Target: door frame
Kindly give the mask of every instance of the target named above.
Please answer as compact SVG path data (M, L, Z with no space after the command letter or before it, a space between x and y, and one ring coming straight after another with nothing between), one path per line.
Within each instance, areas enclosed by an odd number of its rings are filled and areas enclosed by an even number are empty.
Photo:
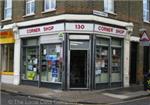
M90 88L90 84L91 76L90 77L91 70L90 72L91 64L91 42L90 38L88 39L82 40L84 39L69 39L68 37L68 46L67 44L68 48L68 52L67 56L68 54L67 61L67 89L89 89ZM70 60L71 50L85 50L87 53L87 83L85 84L87 84L85 88L84 87L82 88L83 87L79 88L74 88L70 87ZM70 48L70 41L84 41L82 42L87 41L89 42L89 47L87 49L83 49L79 48L73 49ZM89 34L88 36L90 37Z
M68 73L69 71L68 79L69 79L68 83L69 89L88 89L89 84L88 80L89 82L89 68L88 63L89 65L89 60L87 59L89 59L88 55L90 54L88 52L90 51L83 49L85 50L77 49L70 49L69 52L69 58L68 56L69 60L68 64L69 62L68 68L69 66ZM86 65L86 87L81 87L77 88L79 87L75 88L70 86L70 81L71 83L70 79L71 81L70 74L70 66L71 62L70 64L71 51L86 51L87 56L86 61L87 62Z

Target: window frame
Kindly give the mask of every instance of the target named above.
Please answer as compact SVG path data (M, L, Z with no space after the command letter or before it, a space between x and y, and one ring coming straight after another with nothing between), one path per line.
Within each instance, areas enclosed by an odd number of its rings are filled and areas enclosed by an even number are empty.
M25 15L31 15L35 14L35 0L26 0L25 6L26 5ZM34 10L32 12L32 2L34 6ZM26 4L29 4L29 14L28 11L28 5Z
M148 0L143 0L143 21L146 22L150 22L150 1ZM145 17L145 15L146 15L146 16Z
M113 0L104 0L104 12L105 12L109 13L114 14L114 7L115 1ZM112 10L111 11L111 9L112 9Z
M12 19L12 0L4 0L4 20L11 19ZM10 10L10 16L6 16L8 15L9 8Z
M52 11L56 10L56 0L44 0L44 12ZM54 8L52 8L52 1L54 4ZM48 6L49 8L46 7L48 1L49 5Z

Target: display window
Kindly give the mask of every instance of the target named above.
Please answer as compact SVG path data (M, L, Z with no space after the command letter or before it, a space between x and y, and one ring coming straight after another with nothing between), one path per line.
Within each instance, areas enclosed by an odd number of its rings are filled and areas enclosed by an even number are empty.
M122 73L121 69L122 69L121 67L122 63L121 65L122 53L122 43L120 39L112 38L101 38L97 37L96 40L96 50L95 54L96 52L95 59L95 83L108 83L121 82Z
M118 39L112 38L111 45L111 57L112 55L111 60L111 82L121 82L121 78L122 77L121 74L122 76L121 72L122 74L121 67L121 62L122 52L121 48L122 44L120 39Z
M39 53L38 40L36 39L30 39L28 40L24 40L23 43L24 47L23 45L23 73L22 77L23 76L22 78L26 80L39 80L39 72L38 67L39 61L38 56L39 58Z
M61 44L49 44L47 45L42 45L42 51L41 66L41 81L44 82L61 82L62 80L62 57L63 55L62 50L63 52Z
M109 73L108 69L109 57L109 40L107 39L97 38L96 43L96 55L95 70L95 74L96 78L95 79L96 83L108 83L109 81Z
M14 44L1 44L0 47L0 71L3 75L3 73L5 74L9 73L8 74L11 72L13 72L13 67L14 53Z
M112 48L112 72L111 70L112 74L111 72L112 76L111 74L112 79L111 77L111 82L121 82L121 49L119 48Z

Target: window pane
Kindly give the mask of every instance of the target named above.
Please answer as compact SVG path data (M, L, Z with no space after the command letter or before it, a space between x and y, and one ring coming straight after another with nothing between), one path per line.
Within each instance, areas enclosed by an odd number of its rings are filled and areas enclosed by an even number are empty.
M35 1L33 0L27 0L26 3L26 14L30 14L35 12Z
M33 1L31 4L31 13L34 13L35 7L35 3Z
M12 14L12 0L5 0L5 4L4 7L5 5L4 10L4 19L9 18L11 18Z
M1 49L0 54L0 59L1 57L0 62L0 70L3 72L13 72L13 67L14 53L14 44L8 44L6 45L0 45L1 48L0 51Z
M38 47L27 47L23 49L23 72L22 79L33 80L39 80L38 64L39 61L38 60Z
M45 0L45 7L44 7L46 12L46 10L55 9L56 5L56 0Z
M95 70L95 74L96 78L95 79L96 83L106 83L109 81L108 72L109 74L108 69L108 56L109 58L108 54L109 52L108 51L108 47L100 46L96 46L96 55Z
M150 6L149 0L143 0L143 20L146 21L150 21L150 14L149 13L150 11L149 7L150 9L149 4Z
M100 38L97 37L96 40L96 45L109 45L109 40L108 39Z
M4 19L5 18L11 18L12 15L11 8L7 8L9 9L5 9Z
M121 49L119 48L112 48L112 75L111 82L121 82Z
M121 46L121 40L116 39L112 39L112 44L111 45Z
M70 48L73 49L89 49L89 41L70 41Z
M114 0L104 0L104 10L108 12L114 12Z
M58 44L54 44L50 45L43 45L42 50L42 59L41 70L42 68L41 75L41 81L44 82L61 82L62 80L62 53L63 49L62 51L62 46Z
M38 45L38 40L36 39L27 39L29 40L24 40L23 43L23 45L33 46Z
M53 9L55 9L56 1L57 0L52 0L51 7Z

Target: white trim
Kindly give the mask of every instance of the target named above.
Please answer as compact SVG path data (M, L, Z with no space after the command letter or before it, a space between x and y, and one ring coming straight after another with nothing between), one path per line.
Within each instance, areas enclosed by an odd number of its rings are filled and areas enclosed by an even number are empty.
M130 41L137 42L141 41L140 40L140 37L132 36L130 37Z
M125 22L113 19L105 18L106 17L101 17L93 15L83 15L67 14L63 14L61 15L55 16L44 18L27 21L21 22L16 23L18 27L20 27L32 25L36 25L40 24L53 22L59 20L67 20L71 21L72 20L79 20L77 21L87 20L100 22L114 25L125 27L131 25L129 26L133 26L133 23ZM12 27L13 24L8 24L10 25L5 25L3 29L13 28Z

